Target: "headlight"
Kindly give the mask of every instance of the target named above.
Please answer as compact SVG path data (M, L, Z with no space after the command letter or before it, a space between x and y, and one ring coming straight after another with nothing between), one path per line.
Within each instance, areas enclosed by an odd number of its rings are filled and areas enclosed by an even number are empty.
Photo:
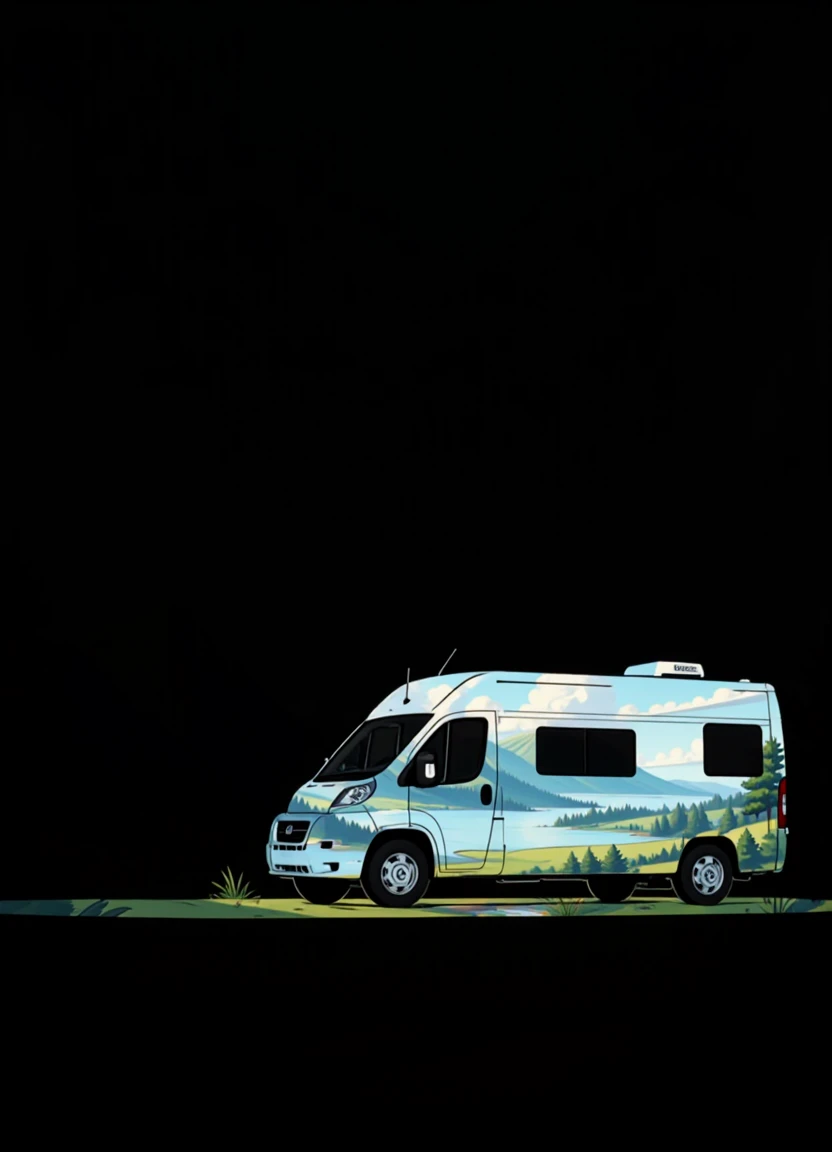
M376 784L374 781L369 783L358 785L344 790L337 798L332 805L332 809L337 808L359 805L366 802L373 794L376 789Z

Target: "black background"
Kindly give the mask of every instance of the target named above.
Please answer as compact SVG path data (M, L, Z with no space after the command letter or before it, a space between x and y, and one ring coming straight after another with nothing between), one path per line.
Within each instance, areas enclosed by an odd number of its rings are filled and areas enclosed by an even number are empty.
M790 895L832 895L818 782L827 765L825 688L828 236L823 177L827 116L821 4L593 5L533 9L504 5L115 5L30 3L9 6L5 67L7 115L6 314L11 367L4 395L11 580L6 594L2 882L8 897L200 897L229 865L270 895L264 848L270 822L296 788L405 674L434 675L456 645L453 669L620 673L628 664L663 658L701 661L708 676L772 681L781 693L790 779Z

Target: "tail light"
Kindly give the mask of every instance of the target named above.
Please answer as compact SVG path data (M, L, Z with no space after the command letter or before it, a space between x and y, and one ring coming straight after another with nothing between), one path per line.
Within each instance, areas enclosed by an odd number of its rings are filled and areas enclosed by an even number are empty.
M778 796L778 828L783 829L787 829L787 811L786 788L786 779L785 777L780 781Z

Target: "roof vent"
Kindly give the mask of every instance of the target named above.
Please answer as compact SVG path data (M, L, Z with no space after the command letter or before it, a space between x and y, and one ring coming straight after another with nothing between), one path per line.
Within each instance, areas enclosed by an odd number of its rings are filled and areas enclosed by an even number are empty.
M626 669L625 675L634 676L650 676L666 678L704 678L704 671L701 665L692 663L674 662L655 662L646 664L633 666Z

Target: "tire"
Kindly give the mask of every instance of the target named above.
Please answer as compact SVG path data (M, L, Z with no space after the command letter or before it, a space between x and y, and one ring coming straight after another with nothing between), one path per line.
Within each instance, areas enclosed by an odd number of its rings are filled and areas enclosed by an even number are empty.
M408 908L414 906L425 895L432 877L432 871L426 853L416 842L403 839L388 841L381 844L369 855L362 878L362 886L367 898L379 906L389 908Z
M345 897L352 886L352 881L344 881L316 878L294 878L293 883L296 891L301 898L314 905L333 905Z
M714 906L720 903L730 894L734 881L733 867L730 859L724 850L714 844L704 844L701 848L690 850L681 863L673 882L674 889L681 900L689 904L703 906Z
M590 892L595 899L603 903L617 903L625 901L630 898L635 890L637 881L632 876L611 874L611 875L594 876L587 881Z

